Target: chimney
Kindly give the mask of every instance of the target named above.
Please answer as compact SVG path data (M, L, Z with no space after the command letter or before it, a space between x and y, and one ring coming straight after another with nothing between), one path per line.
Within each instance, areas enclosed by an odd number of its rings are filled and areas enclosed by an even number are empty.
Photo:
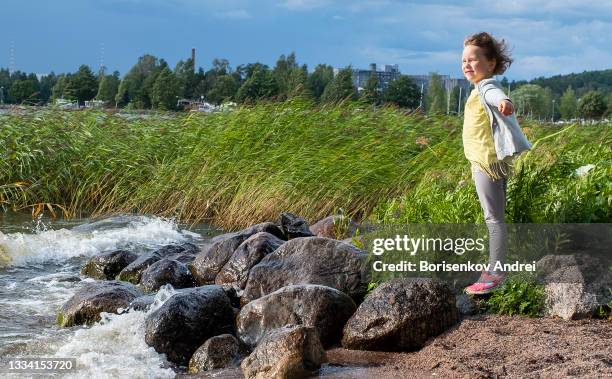
M192 48L191 51L191 57L193 65L193 69L195 73L195 48Z

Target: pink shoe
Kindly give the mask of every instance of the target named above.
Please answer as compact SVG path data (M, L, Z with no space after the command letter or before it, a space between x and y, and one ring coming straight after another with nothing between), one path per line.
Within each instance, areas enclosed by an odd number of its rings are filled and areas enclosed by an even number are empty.
M505 278L503 274L491 274L486 272L482 272L479 280L475 283L465 288L464 290L467 294L478 295L488 294L498 288Z

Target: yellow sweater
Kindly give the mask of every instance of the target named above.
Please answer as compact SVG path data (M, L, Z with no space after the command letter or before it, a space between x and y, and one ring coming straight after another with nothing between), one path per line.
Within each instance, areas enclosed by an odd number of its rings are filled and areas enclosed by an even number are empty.
M509 170L509 162L498 160L493 139L489 118L479 98L478 91L474 88L467 100L465 107L463 130L462 136L465 156L472 163L472 169L478 168L490 177L495 180L501 179L508 176Z

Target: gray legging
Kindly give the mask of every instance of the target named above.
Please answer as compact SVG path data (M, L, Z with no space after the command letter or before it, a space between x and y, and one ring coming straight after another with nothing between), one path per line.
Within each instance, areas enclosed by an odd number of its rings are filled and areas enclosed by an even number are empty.
M489 262L491 266L491 272L500 273L494 269L495 265L498 262L504 265L507 253L507 230L505 222L505 211L506 197L507 179L493 180L481 171L476 168L472 171L479 200L484 213L484 217L489 233Z

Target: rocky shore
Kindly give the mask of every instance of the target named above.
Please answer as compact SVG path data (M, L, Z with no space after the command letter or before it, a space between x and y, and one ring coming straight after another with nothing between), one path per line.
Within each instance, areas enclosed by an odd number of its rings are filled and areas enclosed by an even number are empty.
M326 377L370 377L341 370L357 357L367 357L364 372L384 364L376 377L393 377L394 370L401 370L397 377L417 377L421 375L450 374L466 375L473 368L484 378L522 373L497 367L476 369L462 359L480 359L460 352L468 349L452 339L460 332L464 337L480 318L489 317L486 329L499 324L501 318L490 316L470 316L476 311L472 299L458 295L445 283L430 278L400 278L383 283L367 294L370 279L369 254L352 244L350 238L358 228L355 223L340 216L330 216L310 226L299 216L283 213L278 222L264 222L240 231L218 235L201 247L190 244L168 245L156 251L144 253L122 250L104 252L92 257L83 267L81 274L98 280L86 284L58 310L57 323L62 327L91 324L100 320L102 312L119 313L151 309L156 291L170 284L177 292L147 315L145 322L145 342L175 365L179 373L203 375L221 370L246 378L292 378L319 375ZM546 256L539 263L547 292L546 314L568 320L589 317L609 299L603 290L612 285L612 274L601 269L591 256ZM448 357L437 362L406 364L425 351L448 352ZM601 373L612 368L612 361L604 359L594 366ZM471 341L472 348L487 354L483 341ZM517 329L521 319L513 318L505 322ZM610 336L611 325L602 320L603 332ZM512 346L518 351L524 341L514 340ZM387 366L390 357L397 357L399 363ZM599 275L585 275L593 270L600 270ZM603 347L612 356L609 343ZM525 325L533 325L533 320L525 321Z

